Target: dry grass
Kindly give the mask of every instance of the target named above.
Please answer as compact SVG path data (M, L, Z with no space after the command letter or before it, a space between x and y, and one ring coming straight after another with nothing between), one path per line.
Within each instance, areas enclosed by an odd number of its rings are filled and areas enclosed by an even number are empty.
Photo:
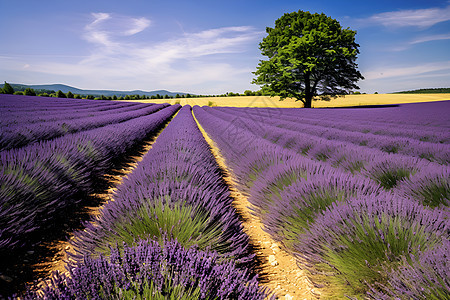
M182 105L193 105L206 106L210 105L217 106L240 107L278 107L282 108L295 107L303 107L303 102L291 99L287 99L283 101L279 101L279 97L257 96L239 96L235 97L214 97L192 98L164 99L134 100L126 100L133 102L156 103L167 103L174 104L178 102ZM444 100L450 100L450 94L372 94L350 95L340 97L327 101L313 101L313 107L342 107L349 106L372 105L394 104L439 101Z

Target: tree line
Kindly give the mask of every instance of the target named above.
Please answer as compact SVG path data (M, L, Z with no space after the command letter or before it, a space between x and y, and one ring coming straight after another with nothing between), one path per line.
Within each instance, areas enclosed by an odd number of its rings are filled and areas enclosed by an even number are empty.
M150 96L137 94L133 95L118 96L92 95L74 94L69 90L66 94L60 90L56 91L52 90L36 90L29 88L19 89L15 90L10 84L5 81L3 88L0 88L0 94L8 94L32 96L52 97L63 98L98 100L138 100L161 99L188 98L211 97L223 97L246 96L263 96L270 94L267 92L263 92L262 90L256 91L247 90L242 93L229 92L218 95L208 95L184 94L176 94L176 96L155 94Z

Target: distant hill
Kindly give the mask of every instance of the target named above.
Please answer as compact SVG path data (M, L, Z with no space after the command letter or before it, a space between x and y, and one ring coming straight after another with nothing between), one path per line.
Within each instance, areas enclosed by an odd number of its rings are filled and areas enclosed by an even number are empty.
M144 91L140 90L125 91L107 90L85 90L62 84L33 85L17 84L9 83L13 87L15 91L22 91L27 88L31 88L37 91L41 90L44 91L56 91L60 90L64 93L71 92L74 94L99 96L101 95L108 96L112 96L116 95L117 97L129 95L152 96L158 94L163 96L166 95L174 97L178 94L181 95L187 95L187 93L181 92L172 92L165 90ZM3 88L4 83L0 84L0 88Z
M424 89L420 89L408 91L404 91L392 93L395 94L424 94L443 93L450 93L450 88L426 88Z

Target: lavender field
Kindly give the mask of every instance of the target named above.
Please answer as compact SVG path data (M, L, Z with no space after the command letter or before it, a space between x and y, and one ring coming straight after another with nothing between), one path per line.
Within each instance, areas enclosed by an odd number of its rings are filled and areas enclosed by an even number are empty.
M0 257L8 268L0 267L0 295L30 299L264 299L276 297L259 278L259 266L248 233L243 230L242 218L234 207L230 187L224 180L224 171L231 173L237 189L250 200L252 213L262 221L264 230L296 260L299 270L304 270L320 292L320 298L391 299L450 299L449 259L450 119L450 101L394 105L389 107L324 109L216 107L84 100L0 95ZM118 166L137 146L157 136L155 141L136 166L116 187L112 197L73 234L66 273L55 273L41 287L26 282L12 269L31 251L36 251L40 244L53 242L50 232L67 230L63 225L83 204L88 195L97 192L100 178ZM221 169L201 129L212 139L225 160L227 170Z

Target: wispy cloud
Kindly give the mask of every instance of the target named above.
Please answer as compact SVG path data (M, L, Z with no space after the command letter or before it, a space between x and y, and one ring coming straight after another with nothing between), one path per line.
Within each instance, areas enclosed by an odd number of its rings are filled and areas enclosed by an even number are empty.
M433 72L437 72L446 70L450 70L450 61L439 62L429 63L411 66L403 67L391 67L381 68L367 72L362 72L366 80L380 79L385 78L405 77L412 76L418 76L429 73Z
M149 19L124 16L106 13L92 13L90 22L84 26L81 37L91 44L91 53L77 61L68 62L43 59L29 63L29 70L49 74L56 76L87 77L97 74L95 87L115 88L114 84L133 81L133 85L126 85L132 88L150 88L180 89L189 90L186 85L208 86L208 82L226 83L230 86L242 86L239 81L244 81L246 87L251 80L251 70L245 66L226 60L224 55L232 55L245 52L256 47L257 43L265 33L249 26L240 26L216 28L195 32L181 32L172 38L161 41L156 41L151 38L152 23ZM134 39L133 36L141 32L149 36L149 39ZM17 65L12 59L6 61L10 66ZM209 93L223 92L210 90Z
M388 51L396 52L403 51L410 49L413 45L429 42L437 41L446 40L450 39L450 34L440 34L436 35L432 35L416 37L416 38L409 40L411 41L404 42L400 45L398 46L394 46L390 48L385 48L387 52Z
M381 24L387 27L412 27L427 28L432 26L438 23L448 21L450 20L450 5L446 6L448 7L440 8L419 9L415 10L402 10L390 12L386 12L373 15L367 21L374 23Z
M119 45L113 41L116 38L122 36L131 36L143 31L152 23L146 18L137 18L118 15L114 15L107 13L92 13L93 21L85 26L85 31L83 36L87 41L98 44L110 47Z
M449 34L445 34L433 35L425 36L417 38L411 41L410 40L410 44L415 44L427 42L433 41L444 40L450 39L450 32Z

